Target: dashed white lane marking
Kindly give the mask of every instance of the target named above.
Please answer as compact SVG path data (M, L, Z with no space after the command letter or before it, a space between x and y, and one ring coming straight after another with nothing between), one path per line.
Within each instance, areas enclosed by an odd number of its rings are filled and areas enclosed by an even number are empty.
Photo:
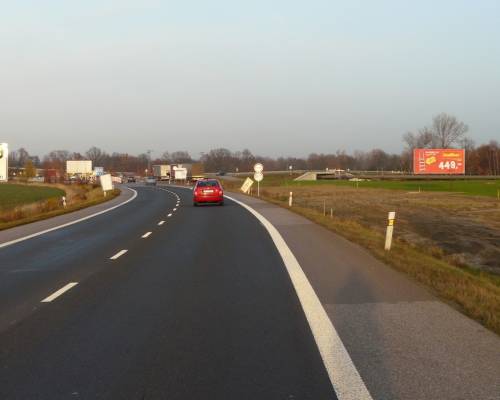
M129 251L125 249L123 250L122 250L115 254L114 256L110 257L110 260L115 260L122 256L123 255Z
M339 400L373 400L336 330L297 260L279 232L265 217L246 204L228 196L224 196L245 208L261 222L268 232L272 239L282 258L305 314L331 382Z
M161 226L166 222L162 220L163 221L160 221L158 222L158 226Z
M173 210L174 212L177 211L177 208L174 208Z
M132 201L136 198L138 194L136 190L126 187L133 192L133 196L125 201L121 203L104 210L95 213L79 219L54 227L38 232L7 242L0 244L0 248L6 247L29 239L63 228L67 227L103 214L111 211L128 203Z
M142 234L142 238L148 238L152 233L153 232L148 232L143 235Z
M42 302L44 303L51 302L78 284L78 282L71 282L66 285L49 296L41 301Z
M173 215L171 213L167 215L167 217L171 217Z

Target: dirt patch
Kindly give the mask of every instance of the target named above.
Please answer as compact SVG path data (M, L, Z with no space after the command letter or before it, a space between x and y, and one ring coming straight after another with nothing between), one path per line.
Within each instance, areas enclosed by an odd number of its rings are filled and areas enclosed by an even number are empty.
M283 201L288 198L289 191L293 189L294 203L298 206L312 208L329 216L331 212L338 218L353 220L364 226L384 234L387 223L387 213L395 210L397 214L395 236L407 242L422 248L435 255L445 258L456 265L466 265L478 269L500 274L500 202L493 198L446 193L428 192L419 193L378 189L361 189L333 186L293 188L279 187L267 187L264 194L272 198Z

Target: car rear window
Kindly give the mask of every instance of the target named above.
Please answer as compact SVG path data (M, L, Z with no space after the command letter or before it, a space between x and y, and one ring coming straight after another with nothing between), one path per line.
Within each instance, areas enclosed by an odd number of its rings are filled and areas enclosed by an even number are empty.
M198 187L218 187L219 185L217 181L198 181Z

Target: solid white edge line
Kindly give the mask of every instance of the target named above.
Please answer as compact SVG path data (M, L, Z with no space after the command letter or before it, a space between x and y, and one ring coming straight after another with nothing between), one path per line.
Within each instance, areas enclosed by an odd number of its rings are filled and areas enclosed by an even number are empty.
M140 237L144 238L147 238L153 233L151 232L146 232L145 234Z
M78 282L71 282L66 285L49 296L41 301L43 303L51 302L63 294L70 289L78 284Z
M225 196L247 210L258 219L267 230L280 254L290 277L314 337L324 364L335 392L339 400L373 400L371 396L337 332L300 265L278 230L263 216L251 207L229 196Z
M0 244L0 248L2 248L24 241L47 233L70 226L72 225L95 217L111 211L128 203L132 201L136 198L138 194L136 190L126 187L134 193L132 197L123 202L119 204L109 208L76 220L54 227L22 237L11 241Z
M115 260L122 256L123 255L129 251L125 249L124 249L120 251L111 257L110 256L110 260Z

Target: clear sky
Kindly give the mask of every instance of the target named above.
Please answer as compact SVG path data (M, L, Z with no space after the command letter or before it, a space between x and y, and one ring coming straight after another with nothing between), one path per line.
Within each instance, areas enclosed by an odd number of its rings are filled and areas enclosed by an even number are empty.
M217 146L237 150L247 147L261 155L306 155L311 152L367 150L376 147L398 153L402 148L401 135L430 123L433 115L442 112L452 113L470 126L470 136L478 143L500 138L500 1L496 0L381 0L375 1L295 0L113 1L0 0L0 142L9 142L12 148L26 147L32 153L41 155L55 148L83 152L94 144L108 151L139 153L152 148L158 156L164 151L186 149L194 155Z

